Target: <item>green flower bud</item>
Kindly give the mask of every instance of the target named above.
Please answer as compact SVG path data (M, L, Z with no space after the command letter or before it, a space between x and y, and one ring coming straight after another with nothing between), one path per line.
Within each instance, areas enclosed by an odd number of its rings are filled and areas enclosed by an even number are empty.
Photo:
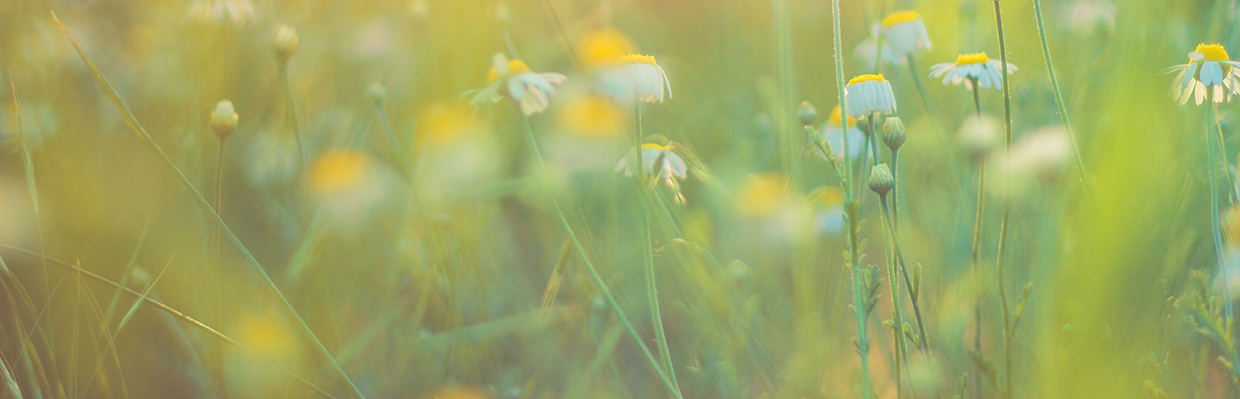
M891 190L894 185L894 178L888 166L885 163L874 166L872 172L868 180L868 184L870 189L882 196Z
M230 101L225 99L219 102L211 116L210 120L213 131L221 140L226 139L235 132L239 121L239 117L233 105Z
M386 101L388 94L386 89L382 84L376 83L370 87L368 91L368 95L371 99L377 103L382 103Z
M884 142L890 149L895 150L901 147L906 139L906 132L905 127L900 118L896 117L891 117L886 120L883 126L883 131L882 138Z
M802 125L808 126L813 124L817 116L817 112L813 105L807 101L800 103L797 115Z
M279 58L286 61L296 53L299 47L299 37L295 29L287 25L282 24L278 28L273 45L273 49Z

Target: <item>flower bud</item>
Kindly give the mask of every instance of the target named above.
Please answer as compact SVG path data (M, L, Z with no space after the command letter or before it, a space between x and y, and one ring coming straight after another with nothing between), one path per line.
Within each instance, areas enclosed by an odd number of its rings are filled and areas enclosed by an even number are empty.
M299 37L295 29L287 25L281 24L277 31L273 45L273 49L279 58L286 61L295 54L299 47Z
M230 101L225 99L220 101L217 105L210 119L211 125L214 132L221 140L227 139L231 134L235 132L239 121L239 117L233 105Z
M498 23L505 24L511 21L511 13L505 2L501 1L498 4L495 10L495 18Z
M807 101L800 103L797 115L802 125L811 126L817 117L817 112L813 105Z
M376 83L370 87L368 91L368 95L371 99L373 101L377 103L382 103L386 101L388 94L386 89L382 84Z
M891 117L886 120L883 126L882 138L884 142L890 149L895 150L901 147L906 139L906 132L905 127L899 117Z
M868 184L870 189L882 196L891 190L894 185L894 178L888 166L884 163L876 165L872 168L872 172L868 180Z
M507 57L501 52L497 52L493 57L492 62L494 72L495 70L497 78L504 78L508 76L509 72L509 62Z

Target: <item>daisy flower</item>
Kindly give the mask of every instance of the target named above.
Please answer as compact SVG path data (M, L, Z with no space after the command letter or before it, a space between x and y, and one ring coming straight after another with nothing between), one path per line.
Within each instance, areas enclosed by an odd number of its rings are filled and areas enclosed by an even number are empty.
M530 115L541 112L549 106L549 97L555 94L555 86L563 83L568 79L564 74L549 72L534 72L522 61L518 59L509 60L501 53L497 53L493 59L493 66L488 74L490 83L486 88L467 91L464 96L474 94L470 104L476 106L489 102L496 103L502 99L501 91L505 91L517 103L523 115Z
M1202 104L1209 92L1212 101L1216 103L1230 101L1231 95L1240 93L1240 63L1230 61L1227 52L1221 45L1215 44L1208 45L1203 43L1197 46L1194 52L1189 53L1189 63L1173 66L1168 72L1179 71L1172 83L1171 92L1172 97L1178 99L1183 105L1194 96L1198 105Z
M662 67L658 65L653 56L633 54L619 58L619 65L603 72L600 83L603 90L615 100L621 102L630 102L636 100L651 103L661 102L666 98L670 99L672 95L672 90L667 76Z
M642 170L652 173L658 171L659 179L670 186L674 186L677 178L685 178L687 174L687 166L682 157L675 152L672 143L665 146L654 143L647 143L642 146ZM626 176L630 176L634 173L633 162L634 154L631 149L628 154L618 162L615 168L615 172L623 172Z
M842 121L842 112L838 104L830 114L827 121L821 128L823 137L836 159L843 159L844 151ZM856 123L856 118L848 118L849 128L848 132L849 138L849 142L848 159L856 159L861 156L863 156L864 134L858 127Z
M201 24L224 26L235 29L243 28L256 19L256 8L252 0L199 0L191 3L189 13L192 19Z
M590 32L584 35L579 46L580 50L579 55L581 64L588 69L603 67L610 67L618 65L625 56L636 52L636 48L625 34L615 29L603 29Z
M891 114L896 112L896 104L893 92L889 82L881 75L866 74L855 77L849 81L845 88L845 100L848 106L848 113L850 118L859 118L876 114Z
M963 83L967 89L973 89L973 84L977 83L982 87L999 89L1002 84L1003 75L1002 70L1002 62L998 60L991 60L984 51L979 53L958 55L956 63L945 63L937 64L931 67L932 72L930 76L934 78L943 77L943 83L958 85ZM1007 64L1009 74L1019 70L1014 64Z
M871 29L871 34L854 48L854 55L858 58L864 61L865 66L872 66L877 63L879 34L881 30L881 24L874 24ZM904 65L908 61L895 52L889 40L884 40L882 47L882 58L883 62L899 65Z
M890 45L893 52L901 58L923 50L928 50L932 47L925 25L918 12L910 10L904 10L892 13L883 19L881 23L885 39Z
M817 233L829 236L835 236L843 230L845 223L843 208L844 200L844 194L838 187L832 186L824 186L809 193L809 201L815 208L814 229Z

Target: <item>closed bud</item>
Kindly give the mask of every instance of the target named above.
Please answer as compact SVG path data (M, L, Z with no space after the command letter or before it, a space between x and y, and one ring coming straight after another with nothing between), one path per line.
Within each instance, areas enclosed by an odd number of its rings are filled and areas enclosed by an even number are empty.
M278 28L273 45L273 49L279 58L286 61L296 53L299 47L299 37L295 29L287 25L282 24Z
M893 188L894 184L894 178L887 164L883 163L873 167L868 182L869 188L881 196L883 196Z
M219 102L211 116L210 122L214 133L222 140L227 139L231 134L235 132L239 121L239 117L231 101L225 99Z
M899 117L891 117L886 120L883 126L882 138L884 142L890 149L895 150L902 146L906 139L906 131L904 125Z
M511 14L506 4L502 1L498 3L495 12L495 17L497 22L504 23L508 23L511 19Z
M386 89L382 84L376 83L370 87L368 91L368 95L371 99L373 101L377 103L382 103L386 101L388 94Z
M798 118L802 124L808 126L813 124L817 116L817 112L814 106L807 101L801 103L797 113Z

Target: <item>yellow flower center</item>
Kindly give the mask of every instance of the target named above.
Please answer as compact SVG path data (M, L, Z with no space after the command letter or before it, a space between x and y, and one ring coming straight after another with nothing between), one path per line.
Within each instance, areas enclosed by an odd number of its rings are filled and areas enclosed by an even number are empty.
M636 51L635 47L627 37L619 31L612 29L606 29L591 32L585 35L581 44L581 61L583 65L589 68L607 65L618 64L623 57Z
M654 149L658 150L665 151L670 149L670 146L665 146L655 143L645 143L647 144L643 144L642 148L645 149Z
M419 111L417 117L417 130L414 137L417 142L425 144L442 145L450 143L481 126L474 120L469 109L460 105L433 104Z
M531 71L527 64L518 59L513 59L508 61L508 74L509 76ZM493 66L490 70L488 75L489 81L493 82L499 79L499 73Z
M979 52L981 53L964 54L958 55L955 65L959 66L973 64L980 64L985 63L990 61L990 60L985 52Z
M357 188L370 166L370 160L366 155L359 152L348 150L343 150L336 152L330 153L319 158L314 162L309 173L309 184L316 193L331 194L350 189Z
M880 22L883 27L890 27L897 24L908 22L920 19L920 15L918 12L910 10L903 10L891 13Z
M842 116L843 113L841 107L838 105L836 105L828 117L828 122L833 125L837 126L841 126ZM849 117L848 121L850 125L855 125L856 122L855 118Z
M656 60L653 56L637 54L630 54L621 58L621 64L631 64L636 63L647 64L657 66Z
M1229 61L1229 57L1224 47L1218 44L1206 44L1202 43L1196 47L1195 52L1202 54L1205 61Z
M572 133L591 138L602 138L614 136L622 131L627 120L623 110L613 102L595 95L586 95L565 103L563 107L557 114L556 120L561 127Z
M848 82L848 86L849 85L870 81L886 81L882 74L863 74L865 75L860 75L853 78Z

